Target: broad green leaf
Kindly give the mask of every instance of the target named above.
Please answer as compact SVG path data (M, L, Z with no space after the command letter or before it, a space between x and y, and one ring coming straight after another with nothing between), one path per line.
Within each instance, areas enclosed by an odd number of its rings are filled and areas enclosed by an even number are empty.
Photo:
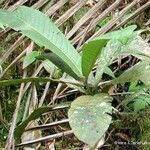
M107 44L105 48L102 49L101 54L99 60L100 61L98 65L96 73L96 77L95 77L98 82L98 84L102 76L103 72L105 72L104 68L110 65L114 59L121 55L132 55L140 59L145 61L150 62L150 48L147 42L145 42L142 38L137 35L130 39L129 40L126 44L123 44L119 41L115 39L110 40ZM110 69L109 71L111 71Z
M76 99L72 102L71 107L68 112L69 120L70 125L74 133L78 139L86 143L91 147L92 147L96 146L97 142L101 139L107 130L111 122L112 117L108 114L111 114L112 112L112 107L110 101L111 103L112 98L105 94L96 94L98 95L90 96L92 95L81 96Z
M61 109L69 107L71 105L68 103L63 103L65 104L61 104L49 106L41 107L34 110L25 120L26 121L24 121L16 127L15 132L15 138L19 140L26 127L30 121L37 119L40 117L41 117L42 114L52 111L56 110L61 108Z
M59 68L63 71L65 72L76 79L78 79L79 81L80 77L76 74L75 74L69 65L70 64L65 63L62 59L55 54L50 52L51 53L44 53L38 57L36 58L41 59L48 59L49 60Z
M89 77L88 76L92 69L95 63L95 62L99 55L101 50L106 44L108 40L102 39L101 40L95 41L90 41L85 43L82 48L83 53L82 54L82 72L85 77Z
M31 39L36 43L45 47L45 48L50 50L61 58L65 63L69 65L72 70L79 76L82 76L81 63L81 58L80 56L75 49L60 31L48 17L39 11L34 9L23 6L22 6L13 12L9 12L2 10L0 10L0 19L2 24L7 26L13 28L14 30L21 31L21 33L25 35Z
M127 70L123 73L117 78L116 78L113 80L112 80L111 84L116 84L128 82L134 82L139 80L143 82L144 84L149 86L150 84L150 63L148 62L140 62L138 63L132 67Z
M39 52L37 51L33 51L29 53L25 56L25 57L23 61L23 69L27 67L35 61L37 56L39 56Z
M124 44L131 38L133 33L136 28L136 25L133 25L126 28L116 31L110 32L88 41L83 45L81 51L82 49L82 72L85 77L87 77L91 71L93 67L94 63L95 65L96 60L102 49L107 43L110 39L113 39L118 40Z

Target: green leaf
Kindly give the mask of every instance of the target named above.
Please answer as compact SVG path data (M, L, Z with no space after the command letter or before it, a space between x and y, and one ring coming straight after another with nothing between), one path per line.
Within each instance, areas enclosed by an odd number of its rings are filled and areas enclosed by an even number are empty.
M25 57L23 61L23 69L27 67L35 61L37 56L39 56L39 52L37 51L33 51L29 53L25 56Z
M65 63L62 59L55 54L50 52L51 53L44 53L38 57L36 58L41 59L48 59L49 60L59 68L63 71L70 75L71 76L78 80L80 80L80 77L74 73L70 66L68 65L70 64Z
M113 72L109 67L105 67L104 72L106 74L110 76L111 77L115 78L115 76Z
M90 41L85 43L82 48L83 53L82 54L82 72L85 77L89 77L88 76L92 69L98 56L99 56L101 50L106 44L108 40L102 39L101 40L95 41Z
M123 44L119 41L115 39L110 40L107 44L105 48L102 49L101 54L100 56L98 65L95 78L98 84L102 76L103 72L105 72L104 68L110 65L114 59L120 56L121 55L132 55L144 61L150 62L150 49L148 43L144 41L141 37L137 36L134 32L135 36L134 36L130 39L129 40L126 44ZM132 81L135 79L136 81L137 79L135 78L136 74L137 73L133 73L133 77L131 72ZM125 80L125 76L124 76L121 82L128 82L128 81L127 77ZM145 73L147 72L147 69L142 71ZM128 71L126 74L129 77ZM143 79L141 78L143 80L147 78L147 77ZM141 67L140 67L141 69L143 68ZM138 70L138 69L139 68L135 69ZM108 70L110 71L112 70ZM110 73L112 72L108 72ZM144 65L143 66L144 68ZM138 78L138 75L137 76Z
M112 112L112 107L110 102L112 99L112 98L105 94L104 94L97 95L99 94L92 96L88 95L79 97L72 102L71 107L68 112L69 120L70 125L74 133L78 139L86 143L91 147L95 147L97 143L103 136L107 130L111 122L112 117L108 114L111 114Z
M138 85L138 81L134 81L136 82L131 82L131 83L128 90L130 92L135 92L139 90L141 90L139 89L143 87L140 85Z
M124 44L132 37L134 30L138 27L136 25L133 25L129 26L125 28L115 31L109 32L103 35L93 39L93 40L108 39L115 39L120 41Z
M139 112L140 110L144 109L150 105L150 95L147 94L145 95L146 94L142 94L140 95L134 99L134 103L133 104L134 110L135 112Z
M127 82L134 82L139 80L143 82L144 84L149 86L150 84L150 63L148 62L140 62L138 63L132 67L127 70L123 73L117 78L116 78L113 80L112 80L111 84L119 84Z
M125 101L125 102L124 106L131 109L129 110L131 111L135 111L133 112L137 113L144 109L150 105L150 95L144 92L140 93L138 95L138 93L134 95L127 96L124 101Z
M110 39L112 40L108 41L107 45L102 49L99 59L100 62L103 63L107 64L107 66L111 64L113 61L115 59L123 53L121 53L122 51L122 47L124 46L121 42L116 39Z
M121 52L123 44L119 41L115 39L110 39L112 40L108 41L107 45L102 49L100 56L98 60L99 61L98 64L96 71L95 80L96 81L95 84L96 82L95 86L98 85L98 84L101 80L103 73L107 73L106 72L110 74L110 75L114 77L113 73L108 67L113 61L115 59L121 55Z
M123 29L116 31L107 33L98 37L88 41L83 45L81 51L82 49L82 72L85 77L87 77L91 71L93 67L94 63L95 65L96 60L102 49L107 43L110 39L118 40L122 42L124 44L131 38L133 33L136 28L136 25L132 25L132 26L127 27Z
M69 103L65 103L63 104L56 105L41 107L36 109L24 120L26 121L24 121L16 127L15 132L15 137L18 141L19 140L26 127L30 121L37 119L40 117L41 117L42 114L52 111L62 108L60 109L65 108L66 108L70 106L70 105Z
M79 76L82 76L81 63L81 57L75 49L60 31L48 17L39 11L34 9L23 6L22 6L13 12L9 12L2 10L0 10L0 19L3 25L7 25L9 27L13 28L14 30L21 31L21 33L25 35L31 39L36 43L45 47L45 48L50 50L61 58L65 63L69 65L72 70Z
M90 73L87 79L87 83L89 87L94 87L95 85L95 80L93 72L90 72Z
M42 60L42 64L44 68L47 72L51 74L54 70L55 66L50 60L47 59L43 61Z
M130 54L142 60L150 61L150 47L148 43L139 36L136 36L134 37L130 40L129 41L125 46L123 52L126 54Z

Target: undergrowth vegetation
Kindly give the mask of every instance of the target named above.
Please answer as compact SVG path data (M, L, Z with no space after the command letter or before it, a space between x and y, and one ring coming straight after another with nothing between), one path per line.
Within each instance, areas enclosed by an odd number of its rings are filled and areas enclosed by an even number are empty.
M8 10L0 9L0 26L4 31L10 28L23 36L21 37L27 40L23 43L29 45L25 50L17 55L13 62L8 62L13 64L19 60L18 66L13 70L8 71L9 67L4 70L5 66L1 66L0 82L1 96L5 101L1 102L2 106L0 113L1 127L1 138L3 142L7 139L6 149L10 149L14 141L17 147L45 141L40 137L45 136L47 141L50 134L54 134L52 129L44 132L40 130L45 123L60 120L67 118L63 123L67 124L56 129L54 124L49 126L54 126L57 132L63 131L63 133L52 137L52 139L67 135L74 134L73 140L77 142L77 147L82 147L79 140L88 145L89 149L95 149L102 146L108 139L110 134L114 133L112 136L116 141L110 138L109 141L112 145L117 141L119 143L118 137L122 139L126 142L140 142L140 147L144 149L148 149L148 144L142 145L142 142L148 142L149 133L149 115L150 95L149 91L150 81L150 50L149 43L141 36L148 30L140 30L137 25L131 24L117 30L108 32L99 36L90 39L84 42L79 49L75 49L68 39L46 15L38 10L25 6L21 6L12 12ZM106 17L102 22L97 24L95 31L107 24L110 18ZM57 93L57 83L62 90L56 97L51 98L52 93ZM36 78L37 72L32 75L34 66L37 66L38 70L43 69ZM21 84L17 102L15 96L18 91L18 84ZM9 111L13 111L16 103L16 109L13 118ZM34 144L33 147L41 147L44 145ZM22 76L18 76L18 72L23 70ZM39 141L33 142L29 142L39 137ZM129 12L123 19L131 15ZM122 62L125 62L125 66L121 66ZM27 44L31 39L31 45ZM25 144L19 145L20 141ZM3 111L9 109L8 113ZM10 125L9 134L7 133ZM33 43L37 44L34 47ZM67 93L63 95L64 91ZM3 60L2 58L1 65ZM44 92L42 93L43 88Z

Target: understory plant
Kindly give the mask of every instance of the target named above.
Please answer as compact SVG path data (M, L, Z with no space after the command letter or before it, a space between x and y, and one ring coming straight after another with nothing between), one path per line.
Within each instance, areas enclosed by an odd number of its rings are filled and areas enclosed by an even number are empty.
M29 38L38 45L45 48L46 52L34 51L26 55L23 62L23 68L26 68L35 61L41 61L46 68L49 64L51 67L51 62L57 67L67 74L65 77L58 80L47 78L30 78L11 80L4 80L0 81L0 86L4 86L12 84L18 84L24 82L39 82L56 81L65 83L69 86L77 89L83 94L75 99L71 104L71 106L68 112L69 123L76 137L83 142L88 144L91 148L95 148L97 144L105 135L112 121L112 113L114 109L111 104L113 99L111 95L107 94L112 85L121 84L128 82L134 83L140 80L143 85L141 88L147 88L150 84L150 67L149 63L150 51L149 47L145 41L139 36L139 32L135 31L136 25L129 26L116 31L110 32L90 40L84 43L81 48L81 53L78 53L77 51L64 35L46 15L37 10L23 6L22 6L13 12L11 12L4 10L0 10L0 24L2 28L7 27L14 29ZM118 77L116 77L110 67L114 60L120 57L125 57L131 55L136 57L140 60L137 64L127 70ZM17 139L20 137L28 123L32 120L37 119L41 114L52 110L52 106L37 108L28 118L17 127L15 131L15 138ZM107 74L111 80L103 81L101 77L105 74Z

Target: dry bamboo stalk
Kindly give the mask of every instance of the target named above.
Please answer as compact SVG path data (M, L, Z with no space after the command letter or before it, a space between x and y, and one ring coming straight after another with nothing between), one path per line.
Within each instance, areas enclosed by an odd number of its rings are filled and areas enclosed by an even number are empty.
M129 21L133 19L143 12L144 10L150 7L150 1L149 1L140 7L134 12L133 13L133 14L123 21L116 26L115 29L117 29L124 25L125 24Z
M81 0L77 3L75 3L77 4L73 6L66 12L61 16L60 16L58 20L57 19L55 23L58 27L59 26L62 24L73 15L85 4L87 0Z
M95 18L88 29L88 32L92 30L98 23L99 21L105 17L111 12L119 5L121 1L124 1L122 0L118 0L111 5L105 10L96 18ZM73 44L77 43L81 37L86 31L87 34L87 30L85 29L82 31L74 37L71 41Z
M49 16L51 16L53 14L66 3L70 0L61 0L59 1L51 7L49 8L45 14Z
M106 1L107 0L100 0L99 2L86 13L74 26L69 33L68 33L66 37L69 39L69 38L73 36L76 31L87 21L96 13L97 13L97 12L100 8L101 7L103 6Z
M13 11L17 8L22 5L29 0L20 0L18 1L13 5L8 8L9 11Z
M67 131L55 134L47 136L37 139L30 141L29 141L16 145L16 147L20 147L33 144L36 143L38 143L44 141L50 140L64 136L66 136L74 133L72 132L74 131L70 130L68 131Z
M114 18L105 26L99 30L91 37L89 38L91 39L98 36L107 32L112 28L114 27L116 23L120 20L121 16L122 18L124 14L138 3L139 3L139 0L135 0L126 7L122 10L121 11L119 14L119 16Z

